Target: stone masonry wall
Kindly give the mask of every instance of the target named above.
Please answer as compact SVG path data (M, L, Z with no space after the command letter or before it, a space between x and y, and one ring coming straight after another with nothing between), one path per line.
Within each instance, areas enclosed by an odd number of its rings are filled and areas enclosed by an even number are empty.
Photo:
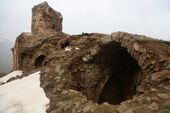
M47 2L44 2L38 5L33 7L32 10L32 32L35 33L51 32L52 31L58 32L62 31L62 18L63 20L61 13L60 13L56 11L55 11L50 7L49 6Z

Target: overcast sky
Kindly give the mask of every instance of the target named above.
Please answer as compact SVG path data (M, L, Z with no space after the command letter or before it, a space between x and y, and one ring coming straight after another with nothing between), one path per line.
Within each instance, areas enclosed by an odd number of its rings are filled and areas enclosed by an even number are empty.
M84 32L94 32L109 33L119 31L123 31L137 34L141 34L149 36L166 40L170 40L170 0L46 0L52 8L62 13L63 17L63 31L70 34L78 34ZM16 37L22 32L31 32L31 8L35 5L40 3L45 0L0 0L0 38L6 38L14 41Z

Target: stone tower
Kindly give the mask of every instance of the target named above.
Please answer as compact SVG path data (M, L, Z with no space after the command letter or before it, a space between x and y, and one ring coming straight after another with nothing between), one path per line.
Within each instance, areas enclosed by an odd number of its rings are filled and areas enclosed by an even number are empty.
M49 6L47 2L44 2L37 5L32 8L32 24L31 33L27 32L21 33L17 38L15 42L15 45L13 49L12 47L13 57L13 70L22 69L23 66L24 68L24 63L23 65L24 60L32 56L30 55L32 54L28 55L29 53L25 53L25 48L29 49L30 48L37 44L39 39L44 39L48 38L49 34L53 32L58 33L62 31L62 15L58 12L54 10ZM31 53L33 52L29 52Z
M54 31L58 32L62 31L62 18L63 20L61 13L54 10L49 6L47 2L43 2L43 3L37 5L32 8L32 29L31 27L32 33L41 33Z

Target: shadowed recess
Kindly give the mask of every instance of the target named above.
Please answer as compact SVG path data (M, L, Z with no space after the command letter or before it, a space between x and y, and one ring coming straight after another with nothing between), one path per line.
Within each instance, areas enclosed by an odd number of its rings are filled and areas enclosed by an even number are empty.
M121 46L119 43L113 42L106 45L104 45L101 47L102 49L100 53L101 61L100 60L101 69L105 68L109 68L110 75L104 75L109 77L106 78L108 78L104 84L102 84L103 87L100 92L101 92L99 97L98 102L100 104L104 102L107 102L111 104L120 104L121 102L131 98L136 94L136 90L137 80L139 77L140 68L136 60L129 54L125 48L121 47Z
M35 67L38 68L43 66L43 63L46 57L45 55L41 55L37 57L35 61Z

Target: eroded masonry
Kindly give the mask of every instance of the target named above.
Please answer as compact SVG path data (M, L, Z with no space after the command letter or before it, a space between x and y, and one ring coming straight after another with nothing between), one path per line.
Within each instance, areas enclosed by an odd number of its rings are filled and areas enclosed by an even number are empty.
M41 81L42 82L41 86L45 90L46 94L50 100L50 106L47 112L50 113L145 113L143 112L153 113L157 112L162 113L161 110L169 110L163 106L166 102L170 100L170 90L165 89L164 86L170 87L170 42L153 39L145 36L120 32L116 32L111 34L91 33L83 33L79 35L70 35L62 32L62 16L59 12L55 11L49 6L47 2L45 2L33 7L32 12L32 33L22 33L17 37L15 45L13 49L13 70L24 70L25 73L31 73L40 70L42 74ZM158 96L159 93L164 94L164 99Z

